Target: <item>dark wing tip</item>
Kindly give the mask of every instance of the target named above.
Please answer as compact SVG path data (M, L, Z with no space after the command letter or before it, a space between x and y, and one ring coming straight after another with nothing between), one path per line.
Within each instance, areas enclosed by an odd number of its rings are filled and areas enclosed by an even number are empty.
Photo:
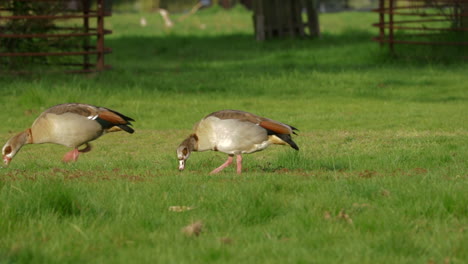
M126 125L118 125L118 127L127 132L131 134L133 134L135 132L134 129Z
M290 134L275 134L277 133L273 134L276 135L278 137L286 143L296 150L299 150L299 147L297 145L292 139Z
M298 151L299 151L299 148L295 142L291 140L292 141L288 142L291 147Z
M291 139L290 142L287 143L290 143L291 147L298 151L299 149L299 148L295 142ZM292 126L290 126L294 135L299 135L294 131L298 131L300 130Z
M126 121L129 122L135 121L134 119L119 112L113 110L107 109L110 111L114 113L115 114L116 114Z
M294 131L298 131L300 130L295 127L288 125L293 131L293 135L294 134L298 135L296 134L298 133L294 132Z

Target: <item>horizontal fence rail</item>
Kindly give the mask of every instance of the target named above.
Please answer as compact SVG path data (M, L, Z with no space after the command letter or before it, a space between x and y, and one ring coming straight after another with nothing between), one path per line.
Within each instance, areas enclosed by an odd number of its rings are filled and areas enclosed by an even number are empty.
M468 46L468 0L434 0L430 1L422 0L379 0L379 7L371 11L379 13L379 22L372 25L379 29L379 35L373 38L374 41L379 42L382 46L387 45L392 53L396 53L396 46L401 44L408 45L441 46L448 45L447 52L450 46ZM459 54L459 57L466 59L468 54Z
M29 68L33 71L72 72L96 72L111 68L109 65L105 65L104 55L112 52L112 48L104 47L104 37L113 32L104 28L104 18L111 15L110 9L104 6L110 0L19 0L17 1L0 1L0 73L27 73ZM34 59L42 56L45 59ZM81 58L78 62L76 57Z

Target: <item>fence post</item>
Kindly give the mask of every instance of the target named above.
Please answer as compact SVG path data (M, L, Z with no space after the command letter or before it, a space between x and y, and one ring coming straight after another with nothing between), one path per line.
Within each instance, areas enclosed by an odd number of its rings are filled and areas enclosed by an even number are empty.
M104 0L98 0L97 13L98 11L97 22L97 49L98 53L97 58L97 69L100 71L104 70L105 67L104 60L104 17L105 13L104 8Z
M89 16L90 0L84 0L82 1L83 7L83 16L84 14L83 21L83 25L84 33L89 33ZM89 53L88 55L87 53L83 55L83 68L84 70L88 70L90 65L89 60ZM90 44L89 37L85 37L83 41L83 47L85 52L88 52Z

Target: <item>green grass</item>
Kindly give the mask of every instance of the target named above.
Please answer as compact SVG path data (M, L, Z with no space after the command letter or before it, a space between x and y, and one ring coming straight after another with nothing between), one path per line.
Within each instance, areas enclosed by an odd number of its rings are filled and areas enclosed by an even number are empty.
M135 118L136 134L116 133L106 135L95 142L93 151L82 155L76 164L62 164L61 158L68 148L50 144L25 146L8 167L0 169L0 263L466 263L468 259L467 177L468 143L467 64L460 61L414 60L394 60L369 39L377 33L370 25L378 19L371 13L345 13L320 15L323 37L315 40L281 40L259 43L252 37L251 14L238 8L231 12L213 9L197 13L168 31L157 14L116 14L106 23L115 31L105 43L115 51L105 59L114 69L93 75L66 75L0 76L1 129L0 136L3 140L28 127L40 112L52 105L67 102L82 102L110 107ZM301 150L278 146L244 157L245 172L239 177L232 166L216 176L207 174L227 157L220 152L193 153L184 172L178 172L175 148L188 135L193 124L210 112L228 108L246 110L291 124L300 129L300 135L294 138ZM182 227L201 220L205 226L199 237L188 237L181 233ZM193 211L169 212L169 206L192 206ZM148 27L143 28L137 23L142 15L148 19Z

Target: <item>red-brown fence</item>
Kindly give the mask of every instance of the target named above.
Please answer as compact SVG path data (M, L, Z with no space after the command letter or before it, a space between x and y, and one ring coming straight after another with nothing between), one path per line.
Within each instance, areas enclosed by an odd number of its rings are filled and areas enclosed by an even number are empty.
M104 70L111 67L105 64L104 55L111 52L110 48L104 46L104 36L112 31L104 29L104 18L111 15L110 7L104 5L110 1L98 0L14 0L0 2L0 72L17 73L28 72L38 70L42 71L83 72L92 72Z
M379 22L372 25L379 28L379 35L373 39L383 45L387 45L392 53L396 52L397 45L414 45L437 46L447 47L446 50L455 47L468 51L468 0L379 0L379 8L372 11L379 13ZM468 54L464 53L458 53L459 56L467 59ZM425 54L430 57L433 54Z

